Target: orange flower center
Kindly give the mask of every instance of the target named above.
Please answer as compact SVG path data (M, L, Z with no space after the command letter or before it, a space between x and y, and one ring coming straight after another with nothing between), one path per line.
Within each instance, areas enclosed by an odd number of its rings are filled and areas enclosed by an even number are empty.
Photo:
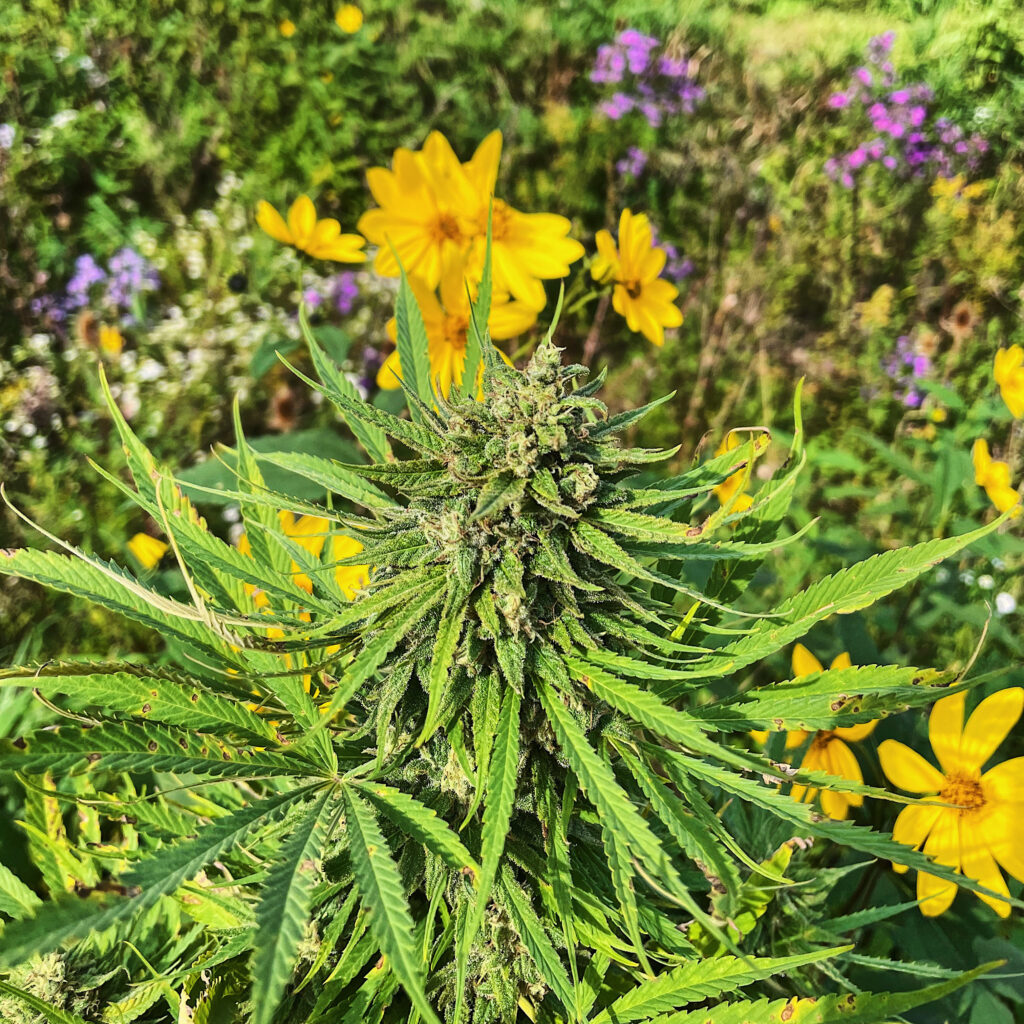
M445 314L443 330L445 343L460 353L467 347L469 321L467 316Z
M960 776L946 776L945 785L940 792L940 799L947 803L957 805L961 816L979 809L986 803L984 792L979 780Z
M509 208L505 202L496 198L492 200L491 217L492 241L498 241L504 239L508 234L512 218L509 212ZM481 223L480 227L481 233L486 233L487 225L487 213L485 209L481 216Z
M627 293L630 297L635 299L639 297L642 291L642 286L641 282L637 280L627 281L622 283Z
M462 239L462 234L458 220L454 214L443 212L439 214L434 226L434 234L437 241L442 241L448 239L461 243Z

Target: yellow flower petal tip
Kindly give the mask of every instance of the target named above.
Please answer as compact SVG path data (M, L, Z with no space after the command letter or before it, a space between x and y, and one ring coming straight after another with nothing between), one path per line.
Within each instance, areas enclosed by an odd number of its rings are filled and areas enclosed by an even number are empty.
M127 543L129 551L145 569L150 570L156 567L168 549L168 544L144 533L136 533Z
M296 25L290 19L284 19L279 23L278 28L279 32L284 38L289 39L296 33Z
M675 287L660 276L666 262L666 252L654 244L650 222L645 214L633 214L629 208L623 210L620 217L618 243L614 242L609 232L601 230L596 237L598 254L591 268L592 277L601 284L612 287L612 304L616 312L625 319L629 330L641 334L658 347L664 345L664 330L681 326L684 317L675 302L679 293Z
M364 18L363 14L360 8L353 4L344 4L336 10L335 21L338 27L344 32L348 34L353 34L359 31L363 24Z
M267 201L262 200L257 204L256 217L258 226L267 234L282 244L289 245L315 258L337 262L356 263L364 261L365 253L361 250L366 241L358 234L343 234L338 221L332 218L318 219L314 204L308 196L302 195L294 201L288 211L287 220Z

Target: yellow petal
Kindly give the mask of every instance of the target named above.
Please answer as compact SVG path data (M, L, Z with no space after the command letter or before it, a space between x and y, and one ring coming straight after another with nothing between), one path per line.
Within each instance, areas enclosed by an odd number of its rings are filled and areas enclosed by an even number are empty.
M138 561L148 570L154 569L168 549L168 544L143 533L136 533L128 542L128 548Z
M848 816L850 806L857 805L854 801L861 801L861 797L851 794L828 790L822 790L820 794L822 810L830 818L838 821L845 820Z
M959 844L959 812L943 809L938 816L925 844L924 853L939 863L956 871L960 867ZM917 872L917 898L923 901L920 906L922 914L931 917L938 916L947 910L955 898L957 887L955 882L947 882L925 872Z
M807 739L810 734L807 730L792 730L788 732L785 745L786 749L794 749L802 745Z
M989 470L991 463L991 459L987 442L983 439L977 439L974 443L972 450L972 457L975 473L975 481L978 486L984 486L987 479Z
M1024 803L1011 803L1000 806L996 806L980 817L978 831L990 851L1002 867L1019 881L1024 882Z
M960 818L960 851L962 868L964 875L1009 898L1007 885L985 840L983 830L976 828L971 815ZM1010 903L978 892L978 897L995 911L1001 917L1008 917L1010 912Z
M918 850L923 845L942 810L939 806L922 802L907 805L900 811L893 828L893 839L897 842ZM894 869L901 873L907 870L907 866L893 862Z
M266 201L261 199L257 207L257 223L262 230L277 241L289 245L293 244L293 238L284 220L275 208Z
M398 390L401 386L401 367L397 350L394 350L385 360L378 372L376 379L377 386L384 390Z
M864 739L872 733L879 722L877 720L856 725L838 728L834 730L835 735L849 742L857 742Z
M306 195L301 195L294 201L288 212L288 228L292 236L294 245L301 249L305 248L312 236L316 223L316 211L311 199Z
M848 652L842 652L831 662L830 669L835 670L839 670L852 667L852 663L851 658Z
M792 669L794 677L799 677L823 671L823 667L819 660L801 643L796 643L792 653Z
M934 704L930 713L928 725L929 739L934 752L944 772L951 775L961 768L960 748L966 697L966 691L960 691L943 698Z
M749 733L750 737L758 744L762 745L766 743L771 732L767 730L751 730Z
M918 753L900 742L893 740L885 740L878 746L878 754L884 773L894 785L909 792L924 793L936 793L944 786L944 776Z
M993 754L1019 719L1024 708L1024 687L1009 687L989 696L979 704L968 720L963 732L960 748L960 761L965 770L980 771L981 767Z

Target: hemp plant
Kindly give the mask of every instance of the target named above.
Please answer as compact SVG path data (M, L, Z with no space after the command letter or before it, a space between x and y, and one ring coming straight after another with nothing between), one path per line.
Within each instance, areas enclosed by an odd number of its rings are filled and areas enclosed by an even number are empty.
M369 462L345 465L309 452L264 457L319 484L331 500L321 505L270 491L239 426L234 460L248 553L218 538L109 401L134 486L107 474L160 525L176 557L188 600L164 596L116 565L76 551L3 551L0 571L79 595L155 628L165 637L172 663L71 661L4 670L0 684L33 686L71 719L0 747L0 770L20 773L30 797L79 811L79 834L49 832L46 900L5 872L0 967L14 972L0 990L52 1021L99 1019L84 991L103 987L134 950L132 990L103 1008L103 1019L513 1024L516 1020L683 1023L879 1021L952 991L986 968L905 993L824 992L816 964L841 980L847 945L811 943L790 956L752 956L744 938L786 878L792 842L766 858L718 812L736 801L787 839L815 838L902 863L977 890L980 886L872 829L826 818L785 791L791 784L899 800L867 785L793 767L734 740L737 731L833 730L932 702L954 681L953 673L893 665L838 668L771 685L739 686L742 671L804 636L817 622L882 599L995 527L879 555L815 582L768 611L759 610L754 574L771 550L801 537L779 535L804 458L798 410L790 460L749 507L714 501L712 490L751 467L768 442L765 433L675 476L649 471L675 452L625 447L621 435L657 404L610 416L584 366L565 366L549 334L522 370L501 361L485 330L491 285L486 269L473 316L462 381L444 397L431 385L425 327L404 277L396 314L407 419L365 403L304 326L322 391L367 451ZM322 517L328 535L360 543L360 553L338 560L326 542L315 556L281 528L280 510ZM58 1009L27 990L27 962L79 987ZM368 585L350 601L334 573L356 563L370 566Z

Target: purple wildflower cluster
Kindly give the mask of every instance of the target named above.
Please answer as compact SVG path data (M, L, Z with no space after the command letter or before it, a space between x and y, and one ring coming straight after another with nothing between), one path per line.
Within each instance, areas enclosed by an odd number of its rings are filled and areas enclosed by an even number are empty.
M635 146L630 146L625 157L616 162L616 171L622 177L639 178L647 165L648 157L643 150Z
M340 314L344 316L351 312L354 307L359 291L356 274L348 271L340 273L334 277L322 292L312 287L305 290L303 298L307 306L311 309L318 309L326 301Z
M898 85L889 55L896 35L891 31L871 39L867 48L867 63L854 71L848 88L831 96L827 104L834 109L859 108L868 118L874 135L844 155L826 162L826 173L845 187L852 188L858 173L871 164L880 164L888 171L907 177L949 177L961 170L974 170L988 145L978 134L969 136L948 118L935 116L933 91L924 83Z
M924 396L917 386L917 382L928 375L932 367L932 362L929 355L918 352L911 337L903 335L898 338L895 349L883 362L883 368L888 377L896 383L901 400L908 408L919 408Z
M659 127L667 117L692 113L705 94L690 75L687 61L679 56L671 56L662 51L660 40L628 28L618 35L613 43L600 46L590 77L594 83L620 86L609 99L602 101L599 109L612 120L618 120L634 110L639 111L652 127Z
M34 314L55 323L63 322L69 314L91 305L107 309L115 309L126 313L132 309L137 296L156 290L160 283L159 275L151 263L134 249L125 246L111 257L105 270L89 253L77 258L73 275L68 282L63 296L43 295L32 300L31 309Z

